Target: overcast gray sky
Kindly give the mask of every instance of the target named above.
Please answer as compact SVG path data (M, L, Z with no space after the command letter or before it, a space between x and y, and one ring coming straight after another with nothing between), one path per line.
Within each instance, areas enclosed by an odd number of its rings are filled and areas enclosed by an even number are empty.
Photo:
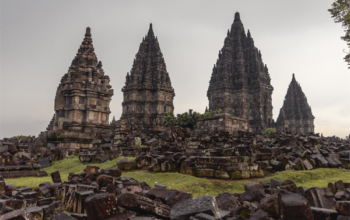
M143 37L147 32L151 21L159 42L176 95L174 99L175 114L184 112L191 108L195 111L203 112L208 104L206 93L208 88L213 66L223 45L226 34L233 21L235 12L239 11L246 31L250 30L257 48L261 50L264 63L268 66L274 91L272 96L273 106L273 116L276 120L294 72L306 96L315 118L315 131L328 135L336 135L343 138L350 133L350 72L343 60L346 43L339 39L344 33L340 23L334 23L328 10L334 0L295 0L291 1L271 0L178 0L174 1L158 0L101 0L97 1L81 0L64 1L60 0L1 0L1 25L0 132L0 138L18 135L38 135L40 131L44 131L54 113L54 97L61 78L67 71L83 39L86 26L91 27L92 37L96 55L103 65L106 75L109 75L114 93L110 106L111 110L110 120L115 116L118 120L121 115L122 94L121 89L125 83L126 73L130 71L136 53Z

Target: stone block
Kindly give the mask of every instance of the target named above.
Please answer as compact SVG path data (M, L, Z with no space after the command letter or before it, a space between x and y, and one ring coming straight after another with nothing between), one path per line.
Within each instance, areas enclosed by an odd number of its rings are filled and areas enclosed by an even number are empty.
M310 208L310 205L307 199L303 197L298 194L289 192L287 191L281 190L278 194L278 203L279 213L282 219L287 220L293 220L297 219L302 220L312 220L314 219L313 214Z
M198 213L203 213L210 214L214 216L218 219L220 218L219 210L215 199L213 196L200 196L193 199L189 199L177 204L171 208L170 218L173 220L180 220L189 219L190 216L194 216Z
M105 219L107 219L112 216L116 214L117 214L117 202L115 197L113 194L101 193L100 194L96 194L92 196L85 199L85 209L87 213L88 216L88 220Z
M216 170L215 172L215 176L216 178L225 179L229 179L230 177L228 173L224 171L222 171Z

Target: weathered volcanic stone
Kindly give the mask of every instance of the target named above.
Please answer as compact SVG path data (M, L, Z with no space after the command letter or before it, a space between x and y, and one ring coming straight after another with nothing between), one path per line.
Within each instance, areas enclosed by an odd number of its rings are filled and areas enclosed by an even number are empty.
M240 204L236 197L233 195L229 193L221 193L215 198L219 209L222 210L231 211L235 209L240 206Z
M118 206L135 211L140 212L151 214L158 216L161 218L169 218L170 216L170 207L161 203L142 196L134 194L128 193L123 193L118 199Z
M280 188L280 187L282 183L282 182L275 179L271 179L270 186L271 189Z
M308 200L309 201L311 206L328 209L332 209L334 207L335 203L333 198L333 194L330 189L326 187L324 188L313 187L305 191L305 196Z
M186 200L188 199L192 199L192 194L187 193L180 191L175 190L171 190L167 195L165 198L165 203L171 207L172 207L176 204Z
M170 218L174 220L185 220L189 219L189 217L194 215L198 213L204 213L208 214L208 213L213 215L217 218L221 218L219 216L219 212L217 204L215 198L212 196L200 196L193 199L189 199L177 204L176 205L172 207L171 211Z
M5 214L16 210L8 206L4 206L1 208L0 215L1 216Z
M265 198L265 194L264 191L260 190L256 190L254 191L248 191L241 194L240 199L241 202L247 201L250 202L257 201L255 202L260 202L261 199Z
M55 183L62 183L61 178L59 171L56 171L51 173L52 181Z
M278 194L278 203L279 213L283 220L293 220L297 219L302 220L313 220L313 214L310 208L310 205L307 199L303 197L298 194L289 192L287 191L281 190Z
M335 207L335 208L338 212L339 214L347 216L350 216L350 201L337 201Z
M41 168L50 167L51 166L50 159L51 158L47 157L43 159L41 159L40 158L39 163L41 167Z
M262 210L259 210L253 214L249 217L249 220L270 220L271 218L270 219L270 215L269 213Z
M63 206L61 201L56 201L49 205L49 206L44 212L44 219L51 220L59 213L63 212Z
M336 211L332 209L328 209L315 207L311 206L311 211L312 209L313 215L315 220L337 220L338 215L337 211Z
M10 212L7 213L1 216L0 217L1 220L13 220L20 219L31 220L35 220L32 214L31 214L26 211L27 210L23 208L21 209Z
M254 182L252 182L244 184L245 191L253 191L260 190L264 191L264 188L262 184Z
M271 195L261 200L260 201L260 205L259 203L258 209L260 209L269 213L270 213L271 216L276 218L279 217L278 200L278 195L276 194L272 195Z
M87 213L88 217L88 220L102 219L106 219L116 214L117 212L117 202L115 197L113 194L101 193L100 194L96 194L92 196L85 199L85 209Z
M280 188L286 191L293 192L295 192L297 187L296 188L296 184L293 181L289 180L284 180L286 181L282 182Z
M75 218L74 218L63 212L58 214L52 219L55 220L75 220Z

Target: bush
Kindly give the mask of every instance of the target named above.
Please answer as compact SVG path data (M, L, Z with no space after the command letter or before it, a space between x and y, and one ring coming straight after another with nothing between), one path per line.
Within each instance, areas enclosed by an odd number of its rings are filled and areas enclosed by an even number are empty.
M222 112L222 110L221 109L214 111L208 111L203 114L201 114L197 112L193 112L193 110L189 108L189 111L181 114L177 114L176 118L172 112L168 113L164 113L164 120L163 125L166 127L180 126L184 128L189 128L193 129L194 126L199 118L207 118L212 117L216 114L218 114Z
M276 133L276 129L274 128L268 128L262 133L265 134L271 134Z

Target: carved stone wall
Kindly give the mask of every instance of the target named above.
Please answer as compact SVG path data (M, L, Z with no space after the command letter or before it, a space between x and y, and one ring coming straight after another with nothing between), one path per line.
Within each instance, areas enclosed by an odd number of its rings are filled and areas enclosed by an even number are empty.
M87 148L92 147L92 142L97 133L106 133L110 132L109 119L110 110L109 105L113 92L109 83L109 77L103 72L101 60L99 63L94 51L91 35L89 26L86 30L85 37L67 73L63 76L57 89L54 108L55 114L48 127L48 146L64 147L73 149L80 148Z
M163 130L163 116L164 112L173 112L174 110L173 99L175 95L174 89L172 88L170 79L162 53L160 49L158 41L154 34L151 23L148 33L141 43L130 73L127 73L125 85L122 90L124 97L122 105L123 107L123 112L121 118L130 128L144 130Z
M227 113L221 113L223 114L218 114L213 117L209 118L204 118L198 119L196 124L195 125L195 129L197 132L218 131L223 131L232 132L240 130L245 130L245 131L249 130L249 127L248 120L236 117L233 116Z
M238 11L235 15L234 22L228 32L222 49L219 53L218 60L214 66L207 94L209 101L209 110L216 110L221 109L225 113L229 113L235 116L248 120L251 129L256 132L260 132L273 124L272 111L272 94L273 88L270 83L270 78L267 67L262 61L261 52L254 46L254 42L249 31L246 35Z
M314 117L312 113L311 108L308 103L305 95L302 90L300 85L296 80L294 74L293 75L292 80L290 84L286 95L283 106L280 110L280 113L277 119L276 124L276 129L285 132L289 131L290 132L300 132L305 134L314 133Z

